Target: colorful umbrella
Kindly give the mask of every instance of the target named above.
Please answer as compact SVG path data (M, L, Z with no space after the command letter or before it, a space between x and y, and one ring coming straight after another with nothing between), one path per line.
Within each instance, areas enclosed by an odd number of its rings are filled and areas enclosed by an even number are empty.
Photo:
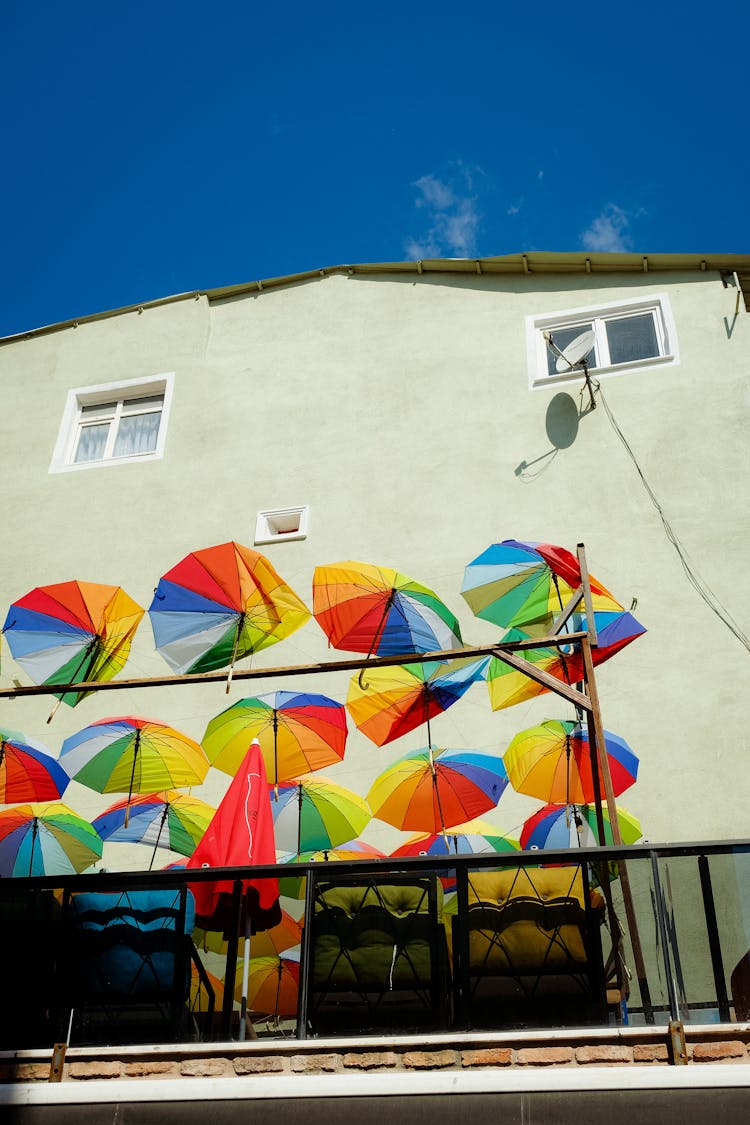
M593 847L598 845L597 817L595 805L567 805L547 804L525 821L521 833L520 842L522 849L539 848L559 849L578 847ZM617 807L617 818L623 844L632 844L642 837L641 825L638 820L624 809ZM604 819L605 843L612 846L613 840L608 810L605 805L602 809Z
M53 800L60 797L67 787L69 780L68 774L41 744L35 743L18 732L0 727L0 804L8 804L17 802Z
M352 840L333 848L282 855L280 862L285 863L307 862L326 863L340 861L382 859L386 858L386 854L373 845L360 840ZM284 876L279 879L280 892L287 897L298 899L305 898L306 876Z
M13 657L36 684L61 684L111 680L123 667L128 657L132 638L144 612L120 587L73 581L34 589L10 607L3 628ZM68 691L58 694L58 698L73 707L91 692Z
M433 591L392 569L354 561L316 567L313 578L313 613L332 645L340 649L373 655L394 655L458 648L462 644L458 621Z
M364 800L355 793L322 777L303 777L292 783L278 786L277 793L271 803L275 826L276 845L278 850L299 855L303 852L330 849L359 835L371 818L371 814Z
M430 743L429 720L447 709L460 699L472 684L483 679L490 658L475 659L461 658L446 662L436 661L392 667L379 667L367 671L365 681L357 674L351 680L346 705L357 727L376 745L381 746L427 722Z
M499 834L496 827L486 822L476 819L467 823L454 826L445 833L417 833L391 853L392 857L425 856L441 855L502 853L519 850L519 842L511 837Z
M561 720L549 720L517 734L508 747L503 758L510 782L517 791L553 804L588 804L595 800L590 746L586 729L576 722ZM605 745L614 794L619 795L636 781L639 760L624 740L605 730ZM604 781L598 764L599 794L604 794Z
M118 802L94 820L93 825L103 840L148 844L154 848L149 867L152 867L158 846L187 856L191 855L205 832L215 812L214 808L198 798L169 790Z
M0 875L13 877L24 876L63 875L79 873L99 860L102 854L102 840L93 827L60 801L47 804L35 803L16 806L0 811Z
M487 681L492 709L498 711L551 690L493 656L490 661L487 672ZM605 662L647 630L627 611L617 612L594 611L594 622L599 644L591 650L593 664L597 666ZM584 671L580 645L573 643L561 648L522 649L518 654L531 664L549 673L562 682L572 685L584 679ZM515 628L508 631L502 640L508 642L528 639L528 634ZM585 617L575 614L571 620L571 631L583 631L586 627Z
M286 911L282 909L280 922L270 929L256 934L251 938L251 949L253 956L274 956L300 945L302 936L302 925ZM196 927L193 932L193 939L198 949L224 955L226 954L228 943L222 934L216 931Z
M563 548L545 543L521 542L511 539L493 544L466 567L461 593L476 616L505 628L519 627L529 631L532 626L539 626L545 632L581 583L580 567L577 558ZM621 611L622 607L596 579L589 577L594 610Z
M249 967L247 1002L247 1009L257 1014L277 1017L292 1017L296 1015L299 986L300 965L299 960L288 955L274 956L251 957ZM241 989L239 983L235 990L236 999L240 999Z
M508 783L502 759L470 750L453 750L428 748L410 753L379 775L371 787L367 798L374 816L401 829L430 832L440 832L482 814L497 804Z
M134 716L101 719L66 739L59 760L75 780L99 793L127 792L125 826L129 821L128 811L133 793L146 793L168 788L200 784L205 778L209 764L200 746L186 735L158 721Z
M190 553L159 580L149 611L156 645L172 669L179 674L204 672L233 665L236 660L256 652L287 637L309 619L309 610L263 555L234 541Z
M212 765L233 775L243 759L252 738L259 741L266 765L267 776L271 784L288 780L335 763L343 758L347 734L346 712L342 705L323 695L289 691L276 692L241 700L211 720L201 743Z

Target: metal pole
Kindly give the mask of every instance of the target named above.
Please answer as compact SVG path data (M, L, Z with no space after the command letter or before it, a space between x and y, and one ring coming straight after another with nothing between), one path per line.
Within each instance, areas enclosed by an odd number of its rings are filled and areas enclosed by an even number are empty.
M726 985L725 974L721 949L720 936L717 921L710 870L707 856L701 854L698 858L698 865L712 966L719 1012L722 1022L730 1022L730 1008Z

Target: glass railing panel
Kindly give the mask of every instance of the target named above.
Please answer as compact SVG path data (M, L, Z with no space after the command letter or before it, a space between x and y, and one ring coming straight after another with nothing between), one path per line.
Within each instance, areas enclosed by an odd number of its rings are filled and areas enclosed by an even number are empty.
M750 945L750 901L747 890L750 880L750 852L660 856L658 867L664 902L664 934L679 1019L686 1023L744 1022L750 1008L750 964L748 960Z

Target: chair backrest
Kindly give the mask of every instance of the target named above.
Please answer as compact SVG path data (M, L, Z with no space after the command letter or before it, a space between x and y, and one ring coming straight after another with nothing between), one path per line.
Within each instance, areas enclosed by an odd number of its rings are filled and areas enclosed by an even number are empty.
M579 905L582 911L586 909L582 871L581 866L570 866L549 868L523 867L493 871L472 872L469 876L469 905L475 902L493 903L498 906L505 906L517 899L537 900L541 903L565 902Z
M196 921L193 895L185 888L181 890L135 891L112 893L85 892L71 896L65 915L67 942L68 988L79 1002L110 1004L164 1002L181 1002L188 996L190 979L189 938Z

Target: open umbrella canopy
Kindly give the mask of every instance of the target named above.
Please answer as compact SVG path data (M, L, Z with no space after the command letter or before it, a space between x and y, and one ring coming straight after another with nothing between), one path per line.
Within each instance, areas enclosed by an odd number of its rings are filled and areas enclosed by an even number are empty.
M131 640L145 611L119 587L83 582L69 581L34 589L10 607L3 627L13 658L37 684L62 684L110 680L122 669L130 652ZM74 706L91 692L70 691L57 694L67 705Z
M102 841L95 829L86 821L61 802L24 804L0 811L0 874L4 877L62 875L79 873L98 861L102 854Z
M381 746L398 738L445 711L462 697L472 684L483 679L489 661L489 657L480 659L460 658L449 661L430 661L423 663L389 667L376 667L362 675L355 675L350 683L346 706L358 729L376 745Z
M37 744L20 733L6 728L0 728L0 805L20 802L54 800L60 797L67 787L69 780L68 774L41 744Z
M367 798L374 816L400 829L429 832L441 832L482 814L497 804L509 781L501 759L475 751L426 748L408 754L378 776L371 787Z
M588 804L594 802L595 794L590 746L587 731L580 723L564 720L548 720L517 734L508 747L503 758L511 784L517 791L553 804ZM619 795L636 781L639 760L624 740L605 730L605 745L614 793ZM598 763L599 793L604 794L604 780Z
M340 861L386 859L385 853L373 845L360 840L351 840L333 848L284 854L279 861L283 863L314 862L324 864ZM298 899L305 898L306 880L305 875L299 876L282 876L279 880L280 892L287 897Z
M490 546L467 566L461 593L476 616L505 628L520 627L530 632L533 626L546 630L561 611L581 581L580 567L577 558L564 548L545 543L523 542L510 539ZM594 610L620 611L623 607L595 578L589 577Z
M453 826L445 833L417 833L391 853L393 857L423 856L443 855L500 853L518 851L520 846L518 840L499 833L496 827L482 820L476 819L467 823Z
M491 657L487 671L487 682L492 710L504 709L551 690L503 662L500 658ZM594 666L604 663L645 632L645 628L627 611L616 612L594 611L594 624L597 632L598 646L591 649ZM522 650L519 654L524 659L564 683L573 685L584 679L583 660L579 644L572 643L561 648L546 647ZM507 642L529 639L529 634L513 627L501 638ZM583 631L586 627L586 616L575 614L571 619L571 631Z
M228 708L209 722L201 744L213 766L234 775L252 739L258 739L263 755L268 779L271 784L288 780L335 763L343 758L347 735L346 711L342 705L323 695L304 692L278 691L241 700Z
M159 580L149 611L156 646L172 669L179 674L204 672L233 665L235 661L286 638L309 619L310 613L299 597L282 579L266 557L233 541L190 553Z
M299 958L282 953L281 955L261 956L252 956L249 963L249 970L247 1000L247 1009L259 1015L278 1017L292 1017L297 1014L300 968ZM234 996L239 1000L241 995L241 982L237 983Z
M60 762L76 781L99 793L124 792L128 794L127 806L133 793L148 793L164 789L199 784L205 779L209 764L201 747L188 736L157 720L133 716L125 716L99 720L66 739L61 750Z
M214 814L215 810L205 802L195 797L170 790L158 792L115 803L93 821L93 826L104 840L139 843L151 846L155 850L160 847L188 856L192 854Z
M313 613L332 645L343 650L383 656L452 649L462 645L458 621L433 591L391 568L353 561L316 567L313 578Z
M596 807L592 805L569 805L547 804L525 821L521 832L520 843L522 848L557 849L572 847L592 847L598 844ZM635 843L643 834L638 820L624 809L617 806L617 816L622 842L629 845ZM602 810L604 821L605 843L612 846L613 840L608 808L604 806Z
M357 794L323 777L303 777L294 782L279 786L271 804L275 825L276 846L279 851L298 855L303 852L330 849L359 835L371 818L370 810L364 800Z

